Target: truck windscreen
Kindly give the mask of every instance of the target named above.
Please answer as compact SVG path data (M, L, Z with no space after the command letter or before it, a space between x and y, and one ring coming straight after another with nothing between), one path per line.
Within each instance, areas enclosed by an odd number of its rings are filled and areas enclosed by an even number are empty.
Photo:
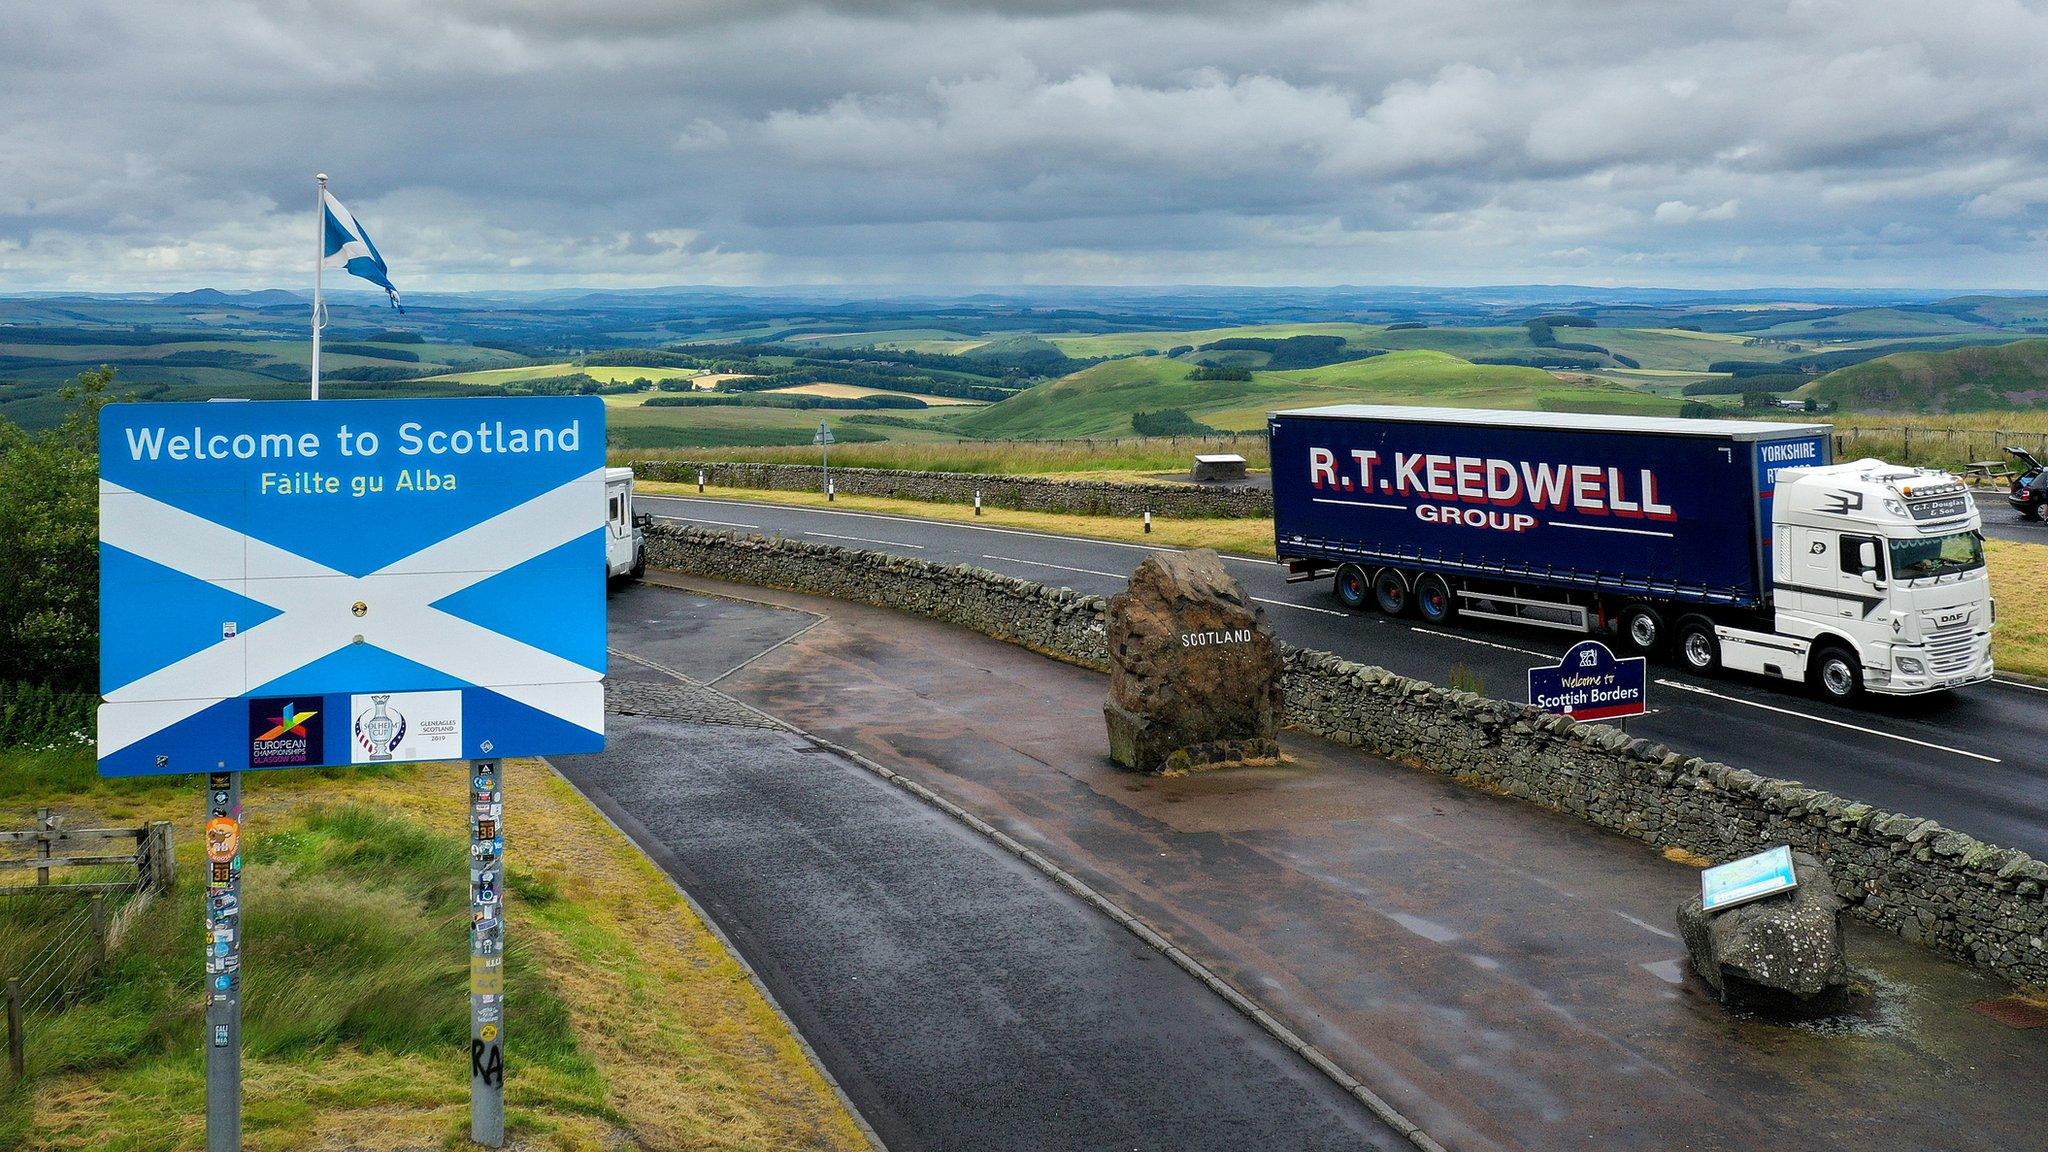
M1892 568L1895 578L1916 579L1942 575L1984 567L1983 535L1975 530L1942 536L1917 539L1894 539L1890 541Z

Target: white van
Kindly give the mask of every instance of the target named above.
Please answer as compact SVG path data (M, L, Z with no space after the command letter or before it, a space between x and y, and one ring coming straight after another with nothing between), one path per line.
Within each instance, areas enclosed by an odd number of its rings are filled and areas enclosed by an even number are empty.
M633 488L634 474L630 468L615 467L606 469L607 521L606 564L608 581L614 584L638 578L644 573L646 562L644 534L635 517Z

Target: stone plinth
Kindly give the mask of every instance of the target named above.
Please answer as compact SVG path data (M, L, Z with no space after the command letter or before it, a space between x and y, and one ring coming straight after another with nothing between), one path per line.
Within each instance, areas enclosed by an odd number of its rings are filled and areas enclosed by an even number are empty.
M1798 884L1793 890L1713 913L1705 912L1698 897L1680 909L1677 919L1694 968L1726 1005L1776 1015L1805 1017L1840 1012L1848 1006L1848 974L1839 919L1844 908L1819 860L1805 853L1792 853Z
M1111 683L1104 709L1112 758L1126 767L1153 774L1277 759L1277 734L1283 708L1281 656L1265 614L1228 573L1216 552L1205 549L1187 553L1156 553L1141 562L1126 591L1109 600L1106 624Z

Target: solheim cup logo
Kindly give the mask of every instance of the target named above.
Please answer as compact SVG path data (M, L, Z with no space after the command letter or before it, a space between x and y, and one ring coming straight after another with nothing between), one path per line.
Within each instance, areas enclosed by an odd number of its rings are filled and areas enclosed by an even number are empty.
M354 733L357 740L368 754L371 761L391 760L406 731L406 720L402 713L389 707L390 694L371 696L372 708L359 713L354 722Z

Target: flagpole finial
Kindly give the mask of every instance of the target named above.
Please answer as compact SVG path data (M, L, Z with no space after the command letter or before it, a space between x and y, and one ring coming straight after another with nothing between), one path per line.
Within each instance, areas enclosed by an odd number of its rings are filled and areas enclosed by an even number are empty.
M316 173L316 179L320 185L325 186L328 180L327 174L323 173Z

